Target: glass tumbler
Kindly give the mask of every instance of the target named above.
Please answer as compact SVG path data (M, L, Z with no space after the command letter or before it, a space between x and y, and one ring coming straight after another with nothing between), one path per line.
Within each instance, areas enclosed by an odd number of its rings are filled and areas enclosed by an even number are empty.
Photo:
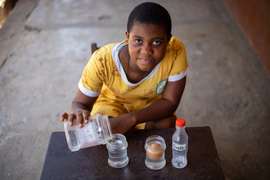
M127 155L127 150L128 144L124 135L120 134L114 134L114 138L109 141L106 145L106 146L108 150L108 157L109 155L108 161L109 165L114 168L121 168L127 165L129 161L129 159Z
M164 139L160 136L156 135L152 135L147 138L145 144L146 156L145 163L148 168L153 170L157 170L161 169L165 166L166 162L165 157L165 153L166 145Z

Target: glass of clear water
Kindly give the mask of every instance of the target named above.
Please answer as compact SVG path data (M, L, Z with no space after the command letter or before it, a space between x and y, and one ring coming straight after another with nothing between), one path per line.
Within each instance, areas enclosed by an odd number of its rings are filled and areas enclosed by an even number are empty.
M108 156L109 154L108 162L111 167L116 168L121 168L127 165L129 161L129 159L127 155L127 150L128 144L124 135L120 134L114 134L114 138L113 138L108 142L106 146L108 150Z

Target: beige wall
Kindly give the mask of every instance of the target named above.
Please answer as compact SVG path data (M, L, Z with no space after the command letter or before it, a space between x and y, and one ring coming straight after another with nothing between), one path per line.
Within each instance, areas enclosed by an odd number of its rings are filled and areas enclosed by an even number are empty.
M233 15L245 33L251 45L256 53L268 75L270 78L270 0L223 0L226 5Z

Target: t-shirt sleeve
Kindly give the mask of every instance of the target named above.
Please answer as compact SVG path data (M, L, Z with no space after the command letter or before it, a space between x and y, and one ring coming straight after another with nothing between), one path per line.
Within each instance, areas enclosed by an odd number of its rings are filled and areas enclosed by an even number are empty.
M98 53L95 52L87 64L83 72L80 80L78 86L81 92L86 95L92 97L97 97L100 93L104 79L104 72L101 68L100 70L100 66L102 66L100 60Z
M183 43L179 40L175 38L172 41L170 49L171 56L172 58L173 64L172 68L168 77L168 81L171 82L177 81L183 78L191 71L188 64L186 55L186 51Z

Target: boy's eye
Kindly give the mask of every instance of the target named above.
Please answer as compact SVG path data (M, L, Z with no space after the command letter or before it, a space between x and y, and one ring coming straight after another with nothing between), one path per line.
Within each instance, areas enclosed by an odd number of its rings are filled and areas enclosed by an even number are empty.
M135 39L137 40L133 41L137 44L141 44L143 42L139 39Z
M162 43L159 41L155 41L154 40L153 45L158 45Z

